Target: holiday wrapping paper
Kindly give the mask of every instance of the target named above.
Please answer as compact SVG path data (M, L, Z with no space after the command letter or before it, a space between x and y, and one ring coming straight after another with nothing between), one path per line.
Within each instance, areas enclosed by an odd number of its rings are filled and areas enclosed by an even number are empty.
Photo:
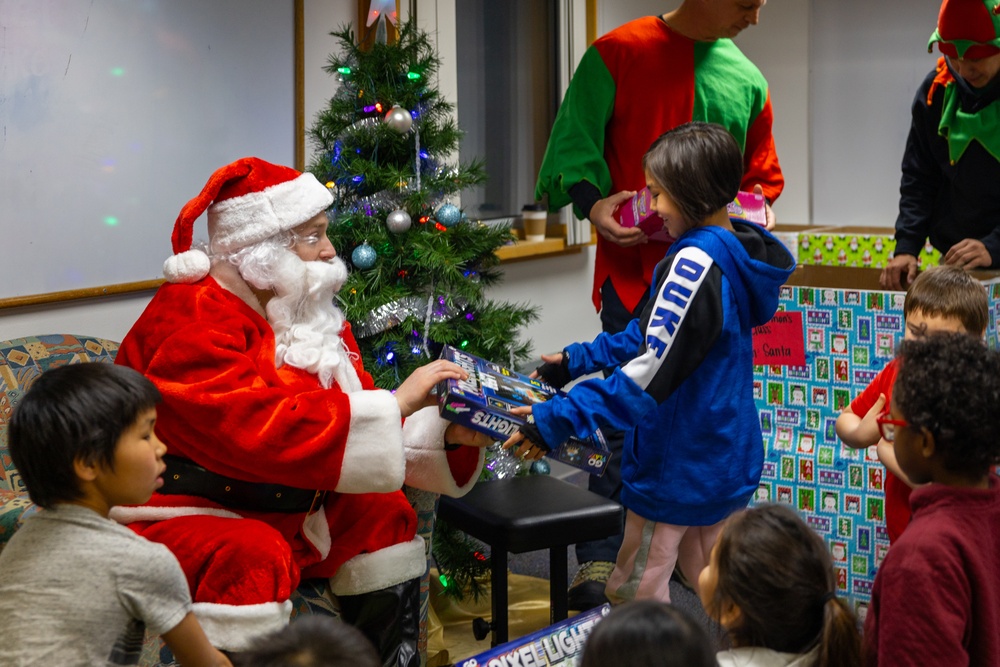
M895 244L891 229L882 234L848 228L827 228L823 231L797 233L796 255L798 263L806 265L852 267L865 268L884 268L893 255ZM928 241L918 256L918 266L922 269L939 264L941 255Z
M778 502L792 505L829 545L836 574L838 595L848 597L862 618L866 613L875 574L890 545L884 522L884 468L872 449L855 451L842 445L835 432L836 417L893 357L896 343L904 337L903 293L788 286L782 288L779 309L802 312L806 366L755 366L753 387L766 449L762 478L753 503ZM998 347L998 319L1000 315L1000 284L992 282L986 284L990 301L990 322L986 339L991 346Z

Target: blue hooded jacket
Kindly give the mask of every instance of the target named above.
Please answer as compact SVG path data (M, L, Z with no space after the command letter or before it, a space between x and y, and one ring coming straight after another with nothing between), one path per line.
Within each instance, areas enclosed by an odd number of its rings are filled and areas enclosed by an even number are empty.
M602 426L627 431L622 459L622 504L642 517L659 522L685 526L712 525L748 503L758 485L762 469L764 449L753 393L752 328L768 322L777 310L780 289L795 268L794 259L778 240L759 226L733 221L734 232L713 225L691 229L675 242L656 270L650 299L642 315L619 334L602 333L592 342L567 346L570 376L576 377L615 367L609 378L583 380L564 396L533 406L536 428L549 446L563 442L571 435L586 437Z

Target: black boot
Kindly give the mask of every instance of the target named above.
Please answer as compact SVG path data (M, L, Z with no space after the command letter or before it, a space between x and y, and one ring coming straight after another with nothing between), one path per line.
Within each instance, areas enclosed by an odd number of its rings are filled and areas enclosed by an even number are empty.
M420 614L420 578L415 578L400 584L369 593L350 596L338 596L342 619L362 631L375 645L384 667L420 667L418 645Z

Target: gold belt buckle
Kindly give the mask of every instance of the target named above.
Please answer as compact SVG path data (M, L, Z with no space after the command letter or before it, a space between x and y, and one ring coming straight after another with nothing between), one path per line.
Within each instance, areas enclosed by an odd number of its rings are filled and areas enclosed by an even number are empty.
M307 516L312 514L316 510L317 506L322 507L322 503L325 498L325 492L318 490L315 493L309 509L307 512Z

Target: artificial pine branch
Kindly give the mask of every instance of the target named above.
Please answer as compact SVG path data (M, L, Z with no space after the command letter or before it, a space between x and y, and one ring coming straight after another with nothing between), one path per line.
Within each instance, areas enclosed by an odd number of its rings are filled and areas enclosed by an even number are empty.
M337 251L352 270L338 298L348 320L352 322L365 365L379 388L394 389L414 370L435 358L446 343L487 359L516 368L530 357L530 342L519 340L518 332L538 316L535 309L523 305L493 302L486 297L486 290L503 280L495 250L514 239L509 229L466 220L445 227L437 218L449 197L486 180L484 163L480 158L452 164L461 136L451 105L433 84L440 62L427 35L411 21L399 26L399 39L393 44L373 44L369 50L360 50L350 25L331 33L338 41L338 51L329 56L325 70L339 78L339 86L313 121L308 135L315 152L308 169L335 194L329 235ZM433 540L434 554L442 574L455 585L445 588L448 593L467 591L476 598L482 593L481 580L490 567L479 546L440 522ZM395 104L410 113L413 126L406 132L383 121ZM410 228L397 234L387 229L387 216L400 209L410 215ZM351 254L366 243L377 256L371 268L354 267ZM433 316L427 319L428 302Z

